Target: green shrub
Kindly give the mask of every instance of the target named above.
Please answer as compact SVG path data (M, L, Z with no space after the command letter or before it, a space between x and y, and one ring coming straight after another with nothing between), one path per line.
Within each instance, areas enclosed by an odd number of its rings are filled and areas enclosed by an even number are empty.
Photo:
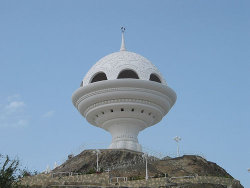
M92 174L96 173L96 170L95 169L91 169L85 174Z
M17 187L17 174L19 166L19 160L17 159L11 160L8 155L5 158L4 156L0 154L0 187L7 188L12 188Z

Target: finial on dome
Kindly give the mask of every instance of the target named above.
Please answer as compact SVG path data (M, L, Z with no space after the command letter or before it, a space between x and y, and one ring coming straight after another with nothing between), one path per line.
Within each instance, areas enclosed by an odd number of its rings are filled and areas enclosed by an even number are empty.
M125 27L121 27L122 34L122 38L120 51L126 51L125 44L124 36L125 28Z

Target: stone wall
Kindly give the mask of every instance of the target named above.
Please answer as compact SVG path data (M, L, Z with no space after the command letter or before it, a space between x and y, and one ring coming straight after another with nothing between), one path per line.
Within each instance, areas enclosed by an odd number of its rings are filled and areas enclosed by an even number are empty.
M119 184L120 186L135 187L153 187L166 186L167 182L169 183L167 184L175 183L178 185L190 183L197 184L199 183L200 184L204 183L218 185L224 185L228 187L241 187L239 181L234 179L228 178L215 177L205 176L196 176L198 177L188 178L184 178L186 177L180 178L182 177L172 178L156 178L148 179L148 181L142 180L138 180L132 181L122 182Z
M153 179L148 179L148 181L142 180L136 180L132 181L122 182L119 184L120 186L135 187L157 187L166 185L166 178L151 178Z
M94 186L94 185L103 187L108 186L113 186L136 187L156 187L165 186L168 184L174 184L181 185L190 183L195 184L207 184L222 185L233 188L241 188L240 182L237 180L229 178L215 177L207 176L185 177L158 178L151 178L147 181L143 180L138 180L122 182L119 182L119 185L116 185L116 183L109 184L109 173L103 173L101 174L79 175L71 176L57 177L53 177L50 175L44 174L40 174L35 176L27 177L23 178L21 182L22 185L37 186L44 186L42 187L51 186L55 186L78 185L79 188L81 184L82 185L90 185Z
M229 178L216 177L206 176L196 176L198 177L190 178L169 178L171 182L178 183L204 183L217 184L229 186L232 185L239 184L241 183L237 180Z
M59 185L68 185L72 184L74 185L78 184L85 185L107 185L109 181L109 177L108 173L104 173L100 174L96 174L80 175L71 176L57 177L52 177L51 174L41 174L34 176L27 177L23 178L20 182L21 186L22 185L28 186L26 185L32 186L37 185L35 186L40 186Z

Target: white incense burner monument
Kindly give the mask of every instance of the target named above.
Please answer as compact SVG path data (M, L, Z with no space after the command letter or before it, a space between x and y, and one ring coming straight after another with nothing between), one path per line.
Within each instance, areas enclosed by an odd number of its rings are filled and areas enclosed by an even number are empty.
M109 149L127 149L141 152L142 150L141 146L138 142L138 137L139 132L150 126L157 124L169 111L176 101L176 94L168 85L159 71L149 60L138 54L126 50L124 39L124 28L122 28L122 42L120 51L106 56L99 60L88 72L82 81L81 86L73 93L72 100L74 105L81 114L91 124L107 131L112 135L112 142L109 147Z

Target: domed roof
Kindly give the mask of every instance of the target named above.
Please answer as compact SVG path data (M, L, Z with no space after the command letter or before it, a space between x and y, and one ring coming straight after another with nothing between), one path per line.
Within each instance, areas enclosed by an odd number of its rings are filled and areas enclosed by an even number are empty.
M120 78L136 78L142 80L149 80L158 82L164 85L167 85L166 82L157 68L148 60L144 57L138 54L132 52L126 51L124 39L123 30L122 35L122 42L120 51L108 55L100 59L88 72L84 78L82 82L81 86L85 86L89 84L97 81L106 80L114 80Z
M83 81L83 86L88 84L91 83L92 79L99 73L105 73L107 78L107 80L114 80L118 78L119 73L120 73L124 70L131 70L135 72L141 80L150 80L150 75L153 74L157 76L160 80L162 84L166 85L166 83L158 69L148 60L142 56L138 54L132 52L124 51L119 51L121 52L116 52L108 55L99 60L88 72L84 78Z

